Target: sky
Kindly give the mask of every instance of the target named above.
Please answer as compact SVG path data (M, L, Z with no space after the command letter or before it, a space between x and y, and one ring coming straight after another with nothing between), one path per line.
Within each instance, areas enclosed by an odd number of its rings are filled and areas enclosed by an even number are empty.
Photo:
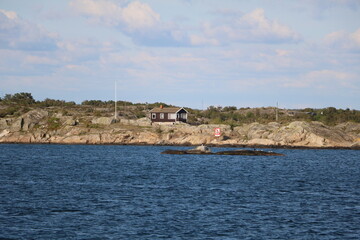
M174 105L202 109L211 106L266 107L279 105L280 108L319 108L328 107L360 109L360 0L221 0L134 0L0 0L0 97L19 92L30 92L36 100L56 99L80 103L85 100L114 100L116 82L117 99L140 103L163 102Z

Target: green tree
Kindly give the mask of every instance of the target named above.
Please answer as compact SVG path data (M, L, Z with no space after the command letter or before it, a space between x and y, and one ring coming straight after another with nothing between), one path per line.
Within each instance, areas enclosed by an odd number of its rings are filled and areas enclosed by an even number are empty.
M232 112L237 110L236 106L227 106L222 109L224 112Z
M20 93L15 93L14 95L8 94L7 93L4 97L4 101L7 103L25 104L27 105L34 104L35 102L34 98L32 97L31 93L22 92Z

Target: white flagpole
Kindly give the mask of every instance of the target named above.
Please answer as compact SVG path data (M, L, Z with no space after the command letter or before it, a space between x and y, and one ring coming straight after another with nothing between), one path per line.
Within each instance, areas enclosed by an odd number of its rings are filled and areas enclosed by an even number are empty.
M114 117L116 121L117 119L117 83L115 80L115 116Z

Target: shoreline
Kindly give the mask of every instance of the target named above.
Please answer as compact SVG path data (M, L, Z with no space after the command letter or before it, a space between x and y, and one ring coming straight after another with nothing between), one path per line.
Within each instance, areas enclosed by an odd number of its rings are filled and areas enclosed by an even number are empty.
M310 146L302 146L280 145L258 145L250 144L252 145L240 144L203 144L209 147L224 148L237 148L270 149L284 149L307 150L360 150L360 147L351 147L329 146L320 147ZM19 145L92 145L107 146L105 145L114 146L167 146L172 147L170 146L177 147L193 147L200 146L197 144L160 144L138 143L71 143L49 142L15 142L0 142L0 145L6 145L4 144L14 145L18 144Z
M17 144L60 144L109 145L189 146L205 145L211 147L253 148L290 149L341 149L360 150L360 123L346 122L333 126L327 126L320 122L297 121L286 123L271 122L266 124L255 122L233 127L229 125L215 124L206 124L195 126L188 124L173 124L169 125L159 124L153 124L147 117L136 120L122 119L115 123L111 117L97 117L80 115L79 117L65 116L37 109L16 118L0 119L0 143ZM221 129L221 136L215 136L214 129Z

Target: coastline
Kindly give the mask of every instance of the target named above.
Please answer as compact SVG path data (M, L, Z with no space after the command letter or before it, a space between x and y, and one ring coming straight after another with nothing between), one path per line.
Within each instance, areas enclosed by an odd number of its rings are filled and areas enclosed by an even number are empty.
M321 147L307 146L303 146L281 145L255 145L233 144L207 144L206 146L213 148L239 148L244 149L248 148L255 149L285 149L308 150L360 150L359 146L350 147L332 146ZM156 146L179 147L195 147L200 145L192 144L161 144L139 143L81 143L83 142L76 143L72 143L50 142L0 142L0 145L7 145L5 144L14 145L84 145L115 146Z
M288 123L271 122L266 124L256 122L234 126L219 124L190 125L183 123L167 125L159 124L154 124L147 118L133 120L122 118L114 122L112 117L98 117L81 115L78 117L59 114L52 114L44 110L38 109L14 118L0 118L0 143L15 144L71 144L104 145L134 145L163 146L194 146L205 145L211 147L256 148L268 148L307 149L343 149L360 150L360 123L352 122L346 122L333 126L327 126L320 122L296 121ZM214 129L221 129L221 136L215 136Z

